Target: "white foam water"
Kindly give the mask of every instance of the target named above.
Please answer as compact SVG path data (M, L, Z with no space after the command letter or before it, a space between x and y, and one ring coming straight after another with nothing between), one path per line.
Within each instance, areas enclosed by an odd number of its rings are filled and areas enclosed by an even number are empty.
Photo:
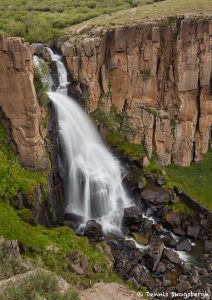
M120 163L113 156L106 147L100 137L97 130L88 116L78 104L71 98L66 95L67 90L63 89L67 86L67 73L60 57L56 55L49 49L52 59L56 61L58 69L59 79L59 86L56 92L49 92L49 96L53 103L57 111L59 127L59 134L64 153L66 169L67 170L65 183L66 203L65 212L78 216L81 221L81 225L84 226L88 220L95 220L101 224L105 233L121 234L122 230L121 225L124 208L131 206L131 201L128 197L122 184L122 175Z

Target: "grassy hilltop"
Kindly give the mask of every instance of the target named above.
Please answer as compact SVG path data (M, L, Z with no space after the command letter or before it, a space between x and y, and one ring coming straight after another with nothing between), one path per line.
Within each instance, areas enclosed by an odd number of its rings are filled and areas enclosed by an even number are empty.
M28 0L0 0L0 32L10 36L21 36L30 42L47 42L60 36L62 31L69 32L66 28L83 22L89 20L90 25L111 25L127 23L147 17L170 15L189 12L200 13L204 12L208 13L212 12L211 0L115 0L117 1L109 0L42 0L38 1Z

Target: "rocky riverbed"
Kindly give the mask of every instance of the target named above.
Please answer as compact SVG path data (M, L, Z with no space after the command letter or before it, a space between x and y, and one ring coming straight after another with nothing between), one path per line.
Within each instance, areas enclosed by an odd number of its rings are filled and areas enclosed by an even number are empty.
M177 299L182 299L182 294L191 291L198 295L192 299L200 299L200 293L206 293L205 299L210 299L212 288L212 249L211 218L210 212L206 213L199 213L191 209L186 213L175 212L174 205L180 201L179 192L166 187L166 181L164 177L151 174L144 174L140 176L140 167L135 162L131 161L129 166L130 171L125 179L125 184L134 201L134 205L124 210L124 214L122 222L127 236L120 238L103 237L101 226L94 221L89 221L86 226L85 233L89 238L92 243L104 240L109 245L114 262L113 269L120 277L129 282L136 289L142 286L146 287L148 291L157 295L156 299L163 299L170 296L172 291L172 298ZM131 176L137 172L139 174L136 180L134 176Z

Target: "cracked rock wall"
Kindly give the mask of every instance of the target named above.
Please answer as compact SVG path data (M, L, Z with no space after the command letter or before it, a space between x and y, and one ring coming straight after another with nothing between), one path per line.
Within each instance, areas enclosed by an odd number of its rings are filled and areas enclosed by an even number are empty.
M19 154L21 162L25 167L35 170L42 170L47 168L48 162L47 156L44 143L44 139L46 134L41 125L42 112L37 100L36 94L33 81L34 77L33 72L33 61L32 53L28 45L20 38L5 38L0 35L0 108L3 112L4 117L7 118L17 150Z
M144 144L149 159L154 151L157 155L160 163L166 165L174 163L184 166L189 166L192 160L199 161L208 150L210 145L212 122L212 96L211 92L212 48L212 19L207 16L198 16L192 17L181 16L174 18L169 18L117 28L93 30L86 35L82 35L65 42L60 45L63 55L66 59L67 65L74 81L88 88L87 110L91 112L95 110L103 99L105 99L104 109L109 112L111 101L120 111L125 110L130 118L131 122L137 133L133 142ZM111 97L108 102L108 93Z

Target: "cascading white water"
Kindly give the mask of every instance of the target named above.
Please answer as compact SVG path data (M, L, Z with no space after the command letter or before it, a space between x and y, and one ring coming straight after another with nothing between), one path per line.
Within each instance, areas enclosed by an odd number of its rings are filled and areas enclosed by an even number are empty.
M67 85L67 75L64 64L62 62L60 56L52 54L52 59L57 61L60 85L57 92L49 92L49 96L56 108L58 115L59 129L59 133L66 159L67 176L66 181L66 213L70 213L77 216L81 219L81 225L84 226L88 220L95 220L101 224L105 233L110 233L121 234L121 224L124 208L131 205L131 201L126 194L122 182L121 167L119 163L108 150L103 143L95 127L87 115L75 101L64 94L64 89Z

